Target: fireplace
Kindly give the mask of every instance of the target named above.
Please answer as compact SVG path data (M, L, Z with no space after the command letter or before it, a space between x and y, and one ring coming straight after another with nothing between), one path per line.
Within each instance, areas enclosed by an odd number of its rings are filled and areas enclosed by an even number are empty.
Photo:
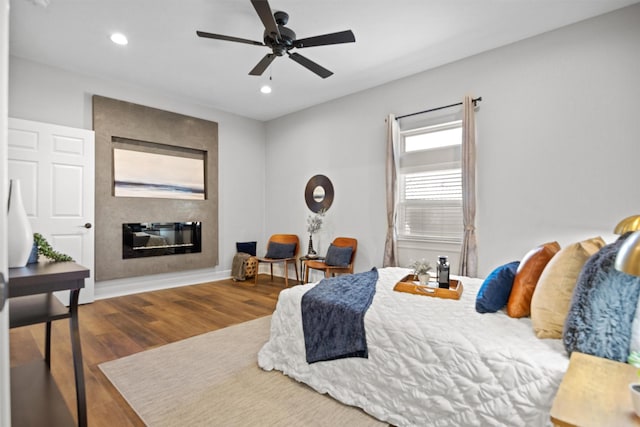
M201 240L201 222L149 222L145 223L122 223L122 259L182 254L197 253L202 251Z

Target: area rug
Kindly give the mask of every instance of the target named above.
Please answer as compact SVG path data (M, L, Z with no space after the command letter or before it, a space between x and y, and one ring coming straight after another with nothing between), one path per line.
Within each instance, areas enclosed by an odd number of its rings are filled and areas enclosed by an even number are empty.
M360 409L344 405L276 371L266 372L257 366L257 352L268 339L271 315L101 364L100 368L146 424L153 427L188 426L332 426L340 425L359 426L385 426L385 424L369 416Z

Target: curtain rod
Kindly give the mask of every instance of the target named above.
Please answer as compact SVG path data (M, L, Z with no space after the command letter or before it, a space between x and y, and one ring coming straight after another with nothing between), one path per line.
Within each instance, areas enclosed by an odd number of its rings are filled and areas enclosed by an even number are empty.
M404 115L396 117L396 120L412 116L431 112L456 106L462 105L463 103L461 102L460 102L448 105L430 109L422 111ZM475 107L478 102L482 101L482 97L477 97L479 98L471 99Z

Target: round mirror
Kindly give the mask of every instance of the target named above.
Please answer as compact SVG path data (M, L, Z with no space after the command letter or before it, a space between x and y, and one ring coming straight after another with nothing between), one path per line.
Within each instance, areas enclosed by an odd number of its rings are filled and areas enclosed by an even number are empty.
M325 191L323 187L321 186L317 186L313 191L313 199L314 201L319 203L323 201L325 197Z
M334 190L331 182L325 175L314 175L308 182L305 189L305 200L308 207L311 211L316 213L328 210L333 201L334 195Z

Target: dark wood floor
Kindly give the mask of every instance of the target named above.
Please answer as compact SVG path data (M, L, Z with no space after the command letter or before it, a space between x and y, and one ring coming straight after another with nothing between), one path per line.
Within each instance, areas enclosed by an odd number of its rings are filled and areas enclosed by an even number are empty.
M258 286L252 287L253 281L235 282L228 280L101 300L79 307L81 341L84 363L87 403L89 425L93 427L110 426L144 426L142 422L98 368L101 363L200 334L271 314L275 308L279 293L284 287L284 279L276 278L270 283L268 275L260 275ZM68 321L53 321L51 372L75 418L75 388L71 358ZM43 359L44 325L35 325L10 330L11 367Z

